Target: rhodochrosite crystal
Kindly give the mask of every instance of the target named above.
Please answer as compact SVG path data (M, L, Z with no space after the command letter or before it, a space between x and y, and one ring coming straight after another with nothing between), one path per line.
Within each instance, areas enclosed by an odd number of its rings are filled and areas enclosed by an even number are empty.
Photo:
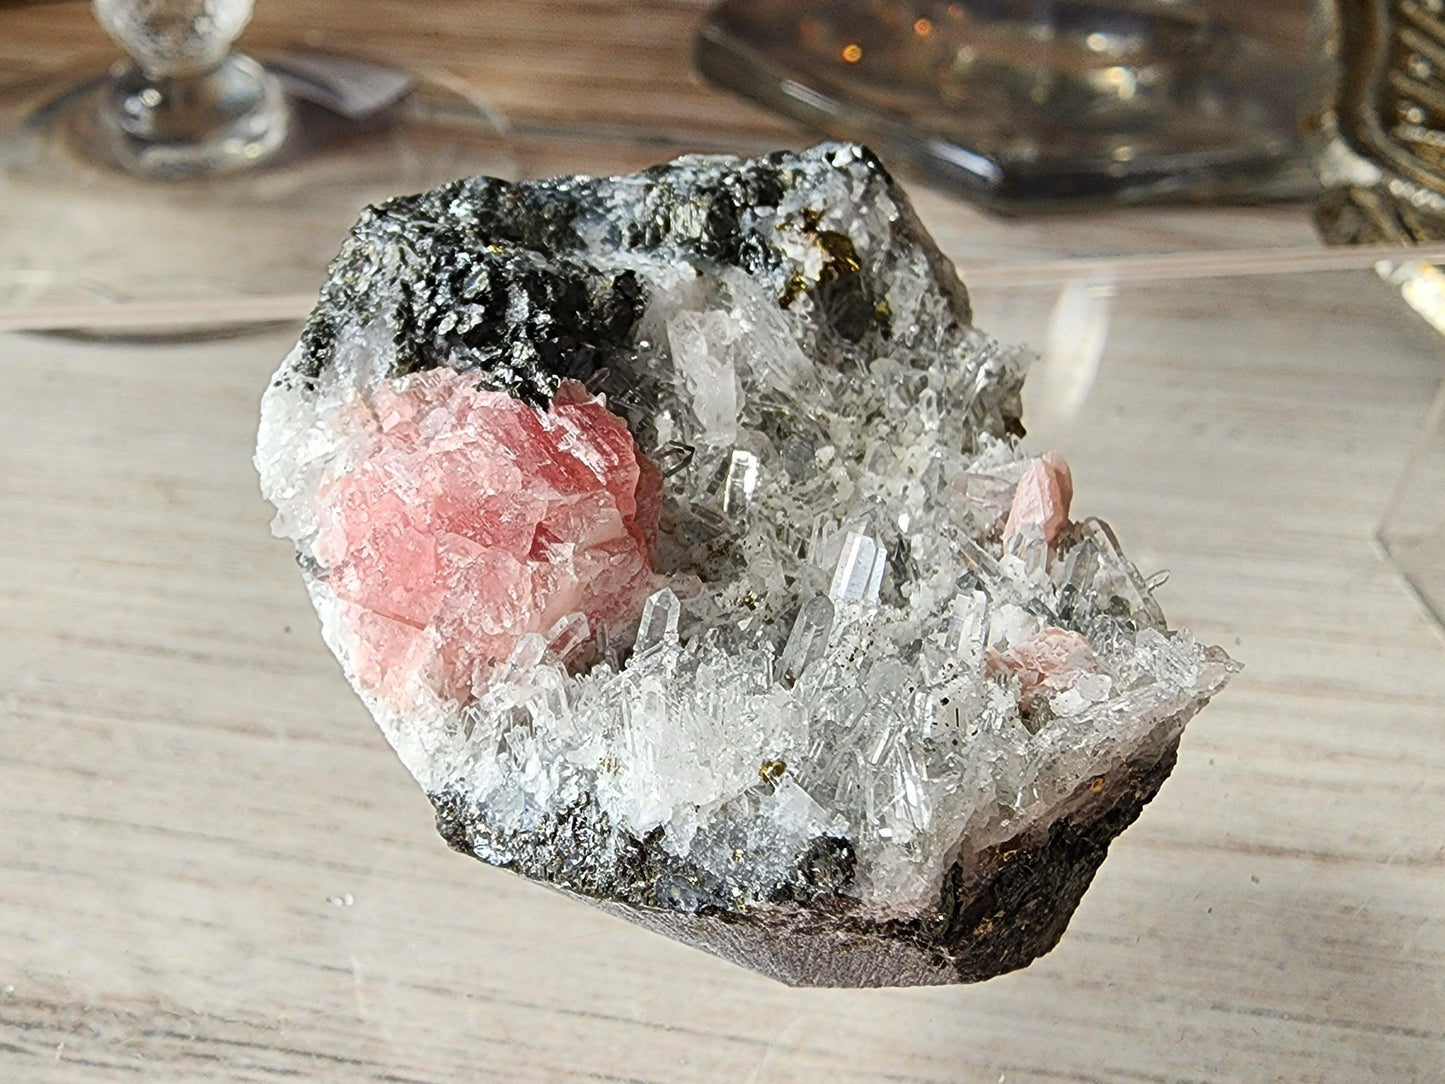
M1021 967L1055 945L1108 847L1168 776L1183 726L1235 669L1225 654L1168 628L1146 584L1102 521L1072 518L1073 479L1063 458L1018 449L1021 357L973 329L966 293L878 161L859 147L835 144L753 160L693 157L631 177L505 183L480 177L366 211L340 254L305 333L264 396L257 463L279 535L292 539L326 639L393 746L431 798L450 845L793 984L892 985L972 981Z
M486 693L493 661L510 658L522 636L543 632L563 660L572 656L594 626L633 622L648 595L662 584L650 566L661 499L661 474L638 450L624 423L574 382L564 383L545 412L501 392L480 390L475 379L441 368L417 375L398 387L382 384L353 422L370 447L348 470L322 484L317 495L317 533L311 549L345 608L343 628L359 685L402 704L408 682L418 677L434 692L463 703Z

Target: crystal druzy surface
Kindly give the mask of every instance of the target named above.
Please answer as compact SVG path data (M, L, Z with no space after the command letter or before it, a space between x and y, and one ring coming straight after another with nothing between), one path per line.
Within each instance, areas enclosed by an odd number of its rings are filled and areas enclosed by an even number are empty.
M693 156L631 177L505 183L480 177L366 211L340 254L305 333L264 396L257 463L279 534L293 541L327 641L389 740L436 805L440 830L453 846L793 983L872 985L974 980L1022 966L1055 944L1108 845L1167 776L1183 724L1233 672L1227 656L1168 628L1146 584L1102 521L1072 518L1072 478L1062 458L1018 449L1022 357L973 328L965 289L917 222L904 195L866 149L835 144L753 160Z

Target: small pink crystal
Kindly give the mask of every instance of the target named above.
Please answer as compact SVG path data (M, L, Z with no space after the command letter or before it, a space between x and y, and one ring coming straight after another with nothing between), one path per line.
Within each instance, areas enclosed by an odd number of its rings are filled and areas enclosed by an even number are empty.
M1018 675L1021 688L1021 706L1025 712L1031 710L1035 696L1041 691L1058 692L1070 688L1082 674L1097 671L1096 657L1088 640L1079 633L1051 626L1003 652L989 651L987 670L990 675L1006 670Z
M584 614L589 632L583 641L572 627L559 649L576 652L604 622L615 626L635 620L647 595L660 586L651 561L661 504L661 475L637 447L624 422L575 382L564 383L546 412L499 392L480 390L467 375L440 369L377 388L353 415L366 451L318 494L320 529L313 548L328 583L342 602L362 686L397 700L414 674L440 695L466 700L485 689L493 666L509 656L522 634L550 632L568 614Z
M1004 530L1005 548L1028 523L1039 525L1048 544L1053 545L1061 529L1067 524L1073 491L1070 467L1061 455L1051 452L1031 461L1016 489Z

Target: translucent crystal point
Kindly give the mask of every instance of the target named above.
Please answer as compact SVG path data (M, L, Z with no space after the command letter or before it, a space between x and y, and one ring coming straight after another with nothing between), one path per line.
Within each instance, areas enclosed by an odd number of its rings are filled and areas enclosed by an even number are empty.
M1046 569L1050 552L1048 541L1041 526L1037 523L1030 522L1022 525L1008 540L1008 552L1019 558L1028 574L1033 577L1041 573Z
M733 451L730 458L724 485L723 509L726 514L735 516L745 512L757 486L760 464L758 457L752 452L739 449Z
M546 633L547 646L557 657L566 659L583 646L591 636L591 630L585 614L580 612L572 612L559 619Z
M877 601L887 563L887 553L872 536L857 532L848 532L835 569L829 594L835 603L869 603Z
M982 590L974 590L963 594L955 601L950 616L945 642L945 649L948 655L957 660L968 672L976 672L983 664L989 628L989 606L988 597Z
M1129 605L1136 620L1150 628L1161 629L1166 627L1166 619L1142 575L1132 561L1125 556L1113 531L1107 524L1091 517L1081 525L1085 538L1092 542L1114 573L1114 587Z
M834 617L834 605L827 596L816 595L802 606L778 662L780 679L787 686L793 685L809 667L824 656Z
M641 654L663 646L675 646L678 642L678 632L681 604L677 596L671 588L663 588L647 598L642 611L634 651Z

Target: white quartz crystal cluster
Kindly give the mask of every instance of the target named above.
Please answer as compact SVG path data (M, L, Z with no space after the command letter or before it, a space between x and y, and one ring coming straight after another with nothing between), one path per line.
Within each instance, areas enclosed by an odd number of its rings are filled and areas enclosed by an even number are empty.
M1031 463L1014 434L1022 357L972 328L964 294L887 177L851 146L807 151L800 176L775 203L745 208L738 228L773 254L753 269L696 257L683 242L628 243L624 229L645 202L642 178L607 181L573 223L587 261L604 272L634 271L647 299L626 356L603 360L616 386L610 402L666 477L656 564L660 580L635 622L585 629L577 623L523 636L480 696L462 702L414 682L400 702L368 693L369 706L428 792L464 795L500 840L524 838L569 809L595 809L606 831L646 841L697 874L699 904L716 904L706 885L723 885L737 908L768 902L817 840L845 841L857 861L842 891L874 914L906 914L932 895L959 856L1011 838L1194 710L1226 682L1234 664L1167 627L1148 586L1100 521L1069 523L1052 542L1036 523L1002 539L1018 484ZM307 554L310 507L322 478L345 467L355 389L388 377L393 329L371 317L366 325L342 329L331 366L312 382L279 380L268 394L258 463L281 530ZM1065 680L1026 689L1020 673L999 661L1049 628L1081 634L1093 657ZM326 583L310 581L331 644L349 667L337 605ZM726 164L695 158L673 168L707 175ZM593 639L590 654L565 651L581 632Z

